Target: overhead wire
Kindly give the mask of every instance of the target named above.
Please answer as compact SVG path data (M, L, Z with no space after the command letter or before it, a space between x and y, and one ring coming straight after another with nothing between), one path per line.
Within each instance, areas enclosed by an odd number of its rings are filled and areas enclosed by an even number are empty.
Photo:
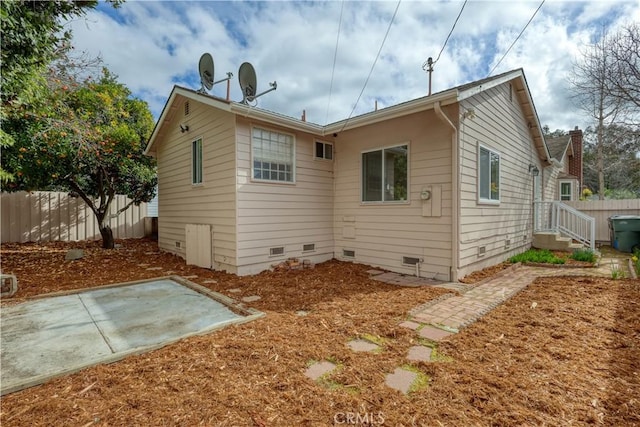
M332 89L334 78L337 59L337 55L340 37L342 21L343 19L343 15L345 0L342 1L340 14L339 23L337 34L336 43L334 53L332 70L330 84L326 113L325 119L325 123L329 123L328 122L329 111L332 93Z
M397 15L398 10L402 0L398 0L394 13L390 21L386 32L374 61L360 93L348 117L345 121L341 129L343 131L353 114L364 92L378 60L387 38L393 23Z
M467 3L467 0L465 0L456 19L455 20L453 25L441 49L435 61L433 61L432 65L434 65L440 58L452 34Z
M542 1L529 20L522 30L501 58L491 70L488 74L487 77L491 75L503 60L512 48L522 35L539 11L545 2L547 0L542 0Z

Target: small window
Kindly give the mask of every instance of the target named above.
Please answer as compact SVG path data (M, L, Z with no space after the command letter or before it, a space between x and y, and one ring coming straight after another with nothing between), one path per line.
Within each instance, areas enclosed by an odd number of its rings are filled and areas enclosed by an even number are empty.
M200 184L203 182L202 165L202 138L192 141L192 184Z
M252 173L253 179L266 181L287 182L294 183L295 155L295 144L293 135L285 134L258 128L254 128L252 132L252 155L253 169Z
M319 141L315 141L315 158L319 159L332 160L333 158L333 146L332 144Z
M571 201L572 199L572 187L571 182L561 182L560 185L560 200L565 201Z
M362 202L391 202L406 201L408 193L408 145L404 145L384 149L362 153Z
M478 186L479 200L482 202L497 203L500 201L500 156L498 153L481 146L479 148L478 171Z

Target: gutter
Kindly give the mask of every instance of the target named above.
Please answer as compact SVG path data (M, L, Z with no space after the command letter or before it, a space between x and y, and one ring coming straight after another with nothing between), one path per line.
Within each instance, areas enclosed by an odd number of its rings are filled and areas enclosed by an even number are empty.
M459 232L460 205L459 200L459 176L460 170L458 131L457 127L453 123L446 115L441 108L441 104L438 100L434 105L434 110L438 118L450 127L452 131L451 153L452 157L452 212L452 219L451 223L452 231L452 268L450 274L450 281L457 281L458 277L459 259L459 249L460 245Z

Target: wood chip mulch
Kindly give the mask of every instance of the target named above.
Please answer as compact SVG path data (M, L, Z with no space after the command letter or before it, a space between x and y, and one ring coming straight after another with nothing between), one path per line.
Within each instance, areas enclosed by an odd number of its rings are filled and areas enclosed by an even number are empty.
M45 293L160 276L168 273L198 277L190 280L236 299L255 294L262 298L249 305L266 313L266 317L178 343L108 365L100 365L1 398L0 424L4 426L73 425L84 426L103 425L321 426L344 424L349 414L372 425L407 426L459 425L640 425L640 285L639 281L565 277L540 279L506 303L437 347L438 362L407 362L407 350L420 342L415 332L398 326L410 309L451 291L430 287L409 288L384 284L370 279L366 271L372 267L334 261L316 265L314 269L268 272L244 278L185 265L183 259L158 251L154 241L144 240L120 240L121 248L111 251L100 249L98 243L2 244L2 272L17 274L20 289L14 298L3 300L2 305ZM430 383L406 396L384 385L385 375L406 364L428 376ZM378 353L354 353L345 345L351 338L377 336L384 349ZM324 359L339 365L335 371L316 383L303 375L308 365ZM84 258L74 261L63 260L67 249L84 248Z

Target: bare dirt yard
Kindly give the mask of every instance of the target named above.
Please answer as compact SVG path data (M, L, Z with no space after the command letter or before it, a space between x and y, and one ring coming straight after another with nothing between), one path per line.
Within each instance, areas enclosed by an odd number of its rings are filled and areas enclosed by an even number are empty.
M12 304L35 295L173 274L198 277L189 280L236 299L253 295L262 297L249 305L268 314L262 319L196 337L109 365L100 365L1 398L0 425L6 426L73 425L79 426L108 425L315 426L359 424L397 426L456 426L591 425L624 426L640 425L640 281L587 277L540 278L529 287L464 330L437 345L435 362L407 362L407 350L420 340L414 331L398 326L411 309L449 291L432 287L406 288L372 281L366 271L371 267L335 261L323 263L310 270L270 272L243 278L189 266L176 256L160 252L152 240L124 240L118 250L105 251L96 243L6 244L1 247L2 272L18 275L19 293L1 304ZM401 365L422 373L423 383L406 396L384 385L385 375ZM377 336L384 348L378 353L354 353L345 343L360 336ZM303 374L312 361L332 360L339 368L319 381L312 381ZM64 261L67 249L84 248L84 259Z

